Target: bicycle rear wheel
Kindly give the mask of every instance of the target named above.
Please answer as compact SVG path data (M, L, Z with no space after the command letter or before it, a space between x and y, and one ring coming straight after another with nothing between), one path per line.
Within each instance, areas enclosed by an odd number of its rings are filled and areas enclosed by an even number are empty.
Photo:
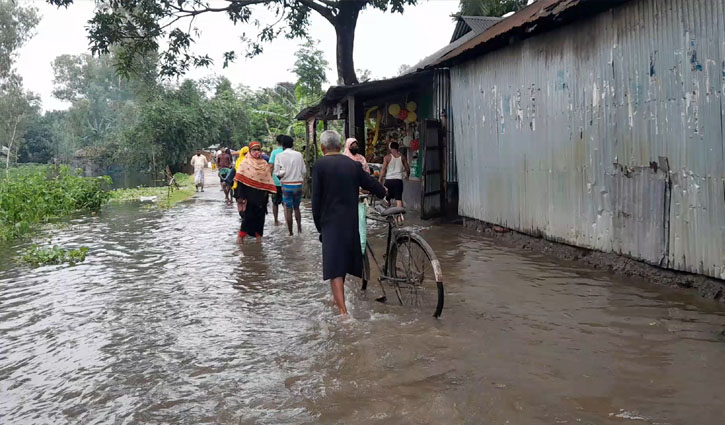
M423 310L434 311L433 316L437 318L441 315L444 303L443 279L440 264L434 252L425 240L415 233L402 232L397 235L390 254L388 271L395 280L393 284L396 294L401 305L411 306Z

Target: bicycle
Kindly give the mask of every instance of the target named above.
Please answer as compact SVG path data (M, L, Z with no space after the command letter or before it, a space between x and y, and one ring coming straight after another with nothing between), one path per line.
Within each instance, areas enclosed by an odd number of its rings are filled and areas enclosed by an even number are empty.
M366 291L368 282L371 276L370 271L371 257L379 271L378 279L383 295L376 300L385 303L387 299L385 288L386 284L393 289L401 305L409 305L424 309L436 307L432 316L437 318L441 315L444 304L443 273L439 261L430 245L419 235L409 228L402 227L403 216L407 211L401 207L391 207L387 208L373 204L373 214L367 214L364 219L387 223L388 227L387 232L386 250L382 258L382 265L378 260L368 241L365 239L364 272L361 291ZM373 202L369 195L359 195L362 202Z

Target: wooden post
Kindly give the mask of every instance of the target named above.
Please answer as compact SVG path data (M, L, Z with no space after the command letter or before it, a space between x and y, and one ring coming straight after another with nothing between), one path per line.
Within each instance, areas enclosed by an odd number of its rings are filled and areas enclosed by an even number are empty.
M362 103L356 96L351 96L347 98L348 107L345 130L345 134L346 138L353 137L357 139L359 147L364 151L365 149L365 140L366 142L364 123L364 111Z

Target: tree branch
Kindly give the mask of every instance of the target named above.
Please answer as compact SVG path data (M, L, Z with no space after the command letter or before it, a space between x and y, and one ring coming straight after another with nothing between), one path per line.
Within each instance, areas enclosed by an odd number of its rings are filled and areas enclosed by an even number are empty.
M333 9L331 9L315 2L315 0L297 0L297 2L302 4L314 10L328 20L331 24L335 25L336 16L333 12ZM326 0L325 3L329 5L336 2Z
M339 5L337 1L331 0L316 0L324 4L333 9L338 9L339 7Z

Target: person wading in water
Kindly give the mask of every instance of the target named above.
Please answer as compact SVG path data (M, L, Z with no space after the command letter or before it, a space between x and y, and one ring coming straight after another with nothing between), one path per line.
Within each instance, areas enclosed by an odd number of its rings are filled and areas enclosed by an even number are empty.
M247 235L254 235L259 243L262 238L269 194L276 194L276 189L267 162L261 158L261 143L254 141L249 144L249 151L240 164L234 179L237 183L233 193L237 201L238 211L242 219L238 240L242 242Z
M273 179L277 189L277 193L272 198L273 210L274 224L275 226L279 225L278 217L279 205L282 204L282 192L281 183L278 177L274 173L274 169L277 155L284 151L282 145L285 138L291 139L291 137L286 135L277 135L276 139L278 147L271 152L269 160L269 164Z
M202 193L204 190L204 169L207 165L208 162L205 156L203 155L201 150L197 148L196 155L191 158L190 164L194 169L194 177L196 190L197 192L201 189Z
M344 295L344 284L346 275L350 274L357 277L362 277L363 259L360 245L358 207L360 188L368 191L379 198L385 197L385 188L370 175L364 171L361 163L340 154L341 146L339 134L333 130L326 130L321 135L320 142L324 156L314 164L313 173L312 209L315 226L320 233L322 245L323 267L323 280L330 280L331 289L336 304L341 314L346 315L347 311Z
M225 148L217 157L218 174L220 179L220 183L221 187L224 192L225 196L225 201L229 203L231 202L230 193L230 187L225 184L225 180L227 176L231 171L233 163L233 159L231 153L231 149Z
M302 198L302 188L306 170L304 159L301 153L293 149L294 140L290 136L285 136L282 140L282 146L285 150L276 156L276 160L274 164L274 174L281 180L282 200L284 207L285 220L291 237L293 234L293 211L297 224L298 233L302 233L300 205Z

